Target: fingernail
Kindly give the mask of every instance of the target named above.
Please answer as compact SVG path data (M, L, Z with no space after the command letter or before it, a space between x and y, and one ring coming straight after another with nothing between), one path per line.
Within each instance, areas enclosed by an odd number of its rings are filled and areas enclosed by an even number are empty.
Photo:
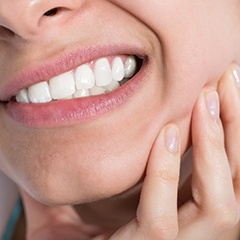
M219 119L220 117L220 110L219 97L217 92L215 91L211 91L206 93L206 100L207 108L211 116L212 116L216 119Z
M178 128L174 125L170 125L172 126L167 127L165 134L165 136L166 146L169 152L173 153L177 153L179 149L179 133Z
M238 88L240 88L240 67L237 65L235 65L232 72L236 82Z

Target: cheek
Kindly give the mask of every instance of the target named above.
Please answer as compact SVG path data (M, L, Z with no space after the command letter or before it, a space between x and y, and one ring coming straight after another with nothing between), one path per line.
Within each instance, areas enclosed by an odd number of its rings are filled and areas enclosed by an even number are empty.
M145 0L133 1L112 0L118 2L122 7L127 9L140 19L156 33L162 45L165 66L168 70L168 77L173 78L169 75L174 75L175 81L185 82L188 84L184 91L185 91L198 81L200 76L201 85L210 84L215 86L216 82L232 61L240 62L240 32L239 1L232 0L210 1L193 1L189 0L183 1L148 1L147 6Z

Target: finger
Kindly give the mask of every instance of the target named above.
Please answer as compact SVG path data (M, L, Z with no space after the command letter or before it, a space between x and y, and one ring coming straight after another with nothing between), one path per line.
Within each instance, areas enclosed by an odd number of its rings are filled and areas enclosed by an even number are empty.
M148 239L175 239L178 231L177 212L177 193L179 178L180 159L179 146L179 131L175 125L168 125L160 133L155 142L150 155L140 201L137 213L138 226L147 234Z
M235 193L237 198L240 206L240 148L239 150L240 142L240 69L236 64L232 64L228 70L223 76L220 81L218 86L218 90L220 98L221 106L221 116L223 124L225 137L225 143L227 154L229 161L232 173L234 180Z
M231 176L224 145L224 140L220 117L220 110L218 93L213 90L206 90L201 95L196 104L193 114L193 120L192 127L193 131L192 135L193 147L193 185L194 197L198 204L206 208L212 209L212 205L215 201L217 197L225 197L223 195L233 196L233 189L228 186L232 186L231 181ZM228 192L223 192L222 189L227 189Z
M182 236L186 233L191 232L195 232L195 239L209 239L236 225L238 220L237 205L233 188L231 172L225 150L223 130L221 125L221 121L219 115L220 112L218 95L216 91L210 89L206 89L199 98L193 111L192 124L193 159L192 188L192 192L194 200L193 202L181 210L181 216L180 218L182 230ZM206 236L203 236L201 229L204 229ZM189 239L186 235L180 239ZM186 221L187 216L188 214L188 221Z

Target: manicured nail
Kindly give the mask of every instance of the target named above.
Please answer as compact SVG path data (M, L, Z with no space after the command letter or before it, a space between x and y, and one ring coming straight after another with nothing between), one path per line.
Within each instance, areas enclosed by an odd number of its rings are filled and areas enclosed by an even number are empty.
M215 119L219 119L220 117L220 110L219 97L217 92L215 91L211 91L206 93L206 100L207 108L209 112Z
M237 87L240 88L240 67L237 65L235 65L232 72L234 77L237 84Z
M173 153L177 153L179 149L179 133L178 128L174 125L170 125L172 126L167 127L165 134L165 136L166 146L169 152Z

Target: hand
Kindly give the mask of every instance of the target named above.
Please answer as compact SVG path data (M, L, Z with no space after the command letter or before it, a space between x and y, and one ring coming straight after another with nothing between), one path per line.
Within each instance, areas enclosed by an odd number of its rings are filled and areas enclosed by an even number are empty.
M177 195L179 164L180 159L179 151L176 151L178 142L176 127L172 125L166 126L159 135L153 147L147 169L147 173L144 183L136 220L134 220L131 234L129 239L194 240L216 240L223 239L230 240L237 239L237 235L229 237L225 234L239 224L240 208L240 91L240 73L237 66L233 64L219 81L218 89L218 93L213 89L209 87L205 88L197 101L193 111L192 120L192 133L193 165L191 182L192 198L186 202L177 210ZM119 234L116 239L125 239L120 237L127 231L127 225ZM173 136L172 140L166 141L167 136Z
M193 111L192 122L193 165L191 186L192 198L186 202L178 209L177 202L180 162L180 135L177 127L171 123L161 130L153 146L150 156L144 181L139 205L135 219L115 232L104 234L102 229L95 226L86 226L70 207L47 207L37 203L23 192L23 196L27 210L27 215L32 215L33 220L29 222L28 232L30 240L45 239L90 239L101 240L106 239L119 240L123 239L144 240L218 240L222 234L236 226L239 221L240 197L240 156L240 88L238 88L233 74L236 66L232 65L219 82L218 93L211 88L204 89L196 103ZM50 221L43 215L54 216L55 221ZM221 120L219 116L219 98L221 105Z

